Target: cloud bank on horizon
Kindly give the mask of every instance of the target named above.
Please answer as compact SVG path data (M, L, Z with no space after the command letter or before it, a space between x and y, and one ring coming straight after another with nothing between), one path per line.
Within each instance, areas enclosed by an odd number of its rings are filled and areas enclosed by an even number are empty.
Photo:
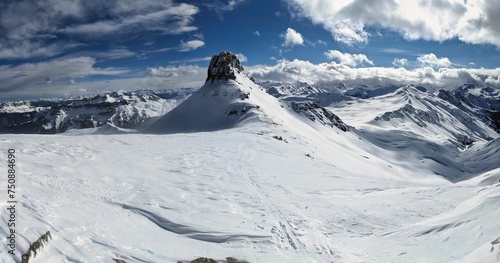
M478 0L390 0L373 2L365 0L292 0L272 1L250 0L201 1L187 0L116 1L50 0L44 1L20 0L0 2L0 90L4 97L21 97L27 94L72 95L87 91L117 89L200 87L205 79L206 65L211 56L225 50L236 52L251 75L260 80L333 84L337 83L373 85L406 84L418 84L436 87L455 87L464 83L486 86L500 87L500 19L500 5L496 1Z
M308 18L315 24L320 25L330 32L336 41L350 45L362 42L368 42L371 34L366 30L367 27L374 26L395 31L402 35L405 39L412 40L420 39L438 41L444 41L456 38L466 43L477 44L490 44L500 47L500 22L497 18L500 13L500 5L497 1L479 0L430 0L414 1L403 0L377 1L376 5L372 1L360 0L356 1L348 0L327 1L323 0L286 0L296 16Z

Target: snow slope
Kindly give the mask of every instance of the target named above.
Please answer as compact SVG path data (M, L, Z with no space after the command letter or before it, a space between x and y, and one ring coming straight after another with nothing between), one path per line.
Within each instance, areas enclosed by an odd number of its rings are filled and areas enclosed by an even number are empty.
M54 237L32 262L110 262L113 257L130 262L174 262L204 256L220 259L230 256L256 262L370 262L378 260L388 262L446 262L474 257L485 259L498 259L498 244L492 244L493 252L484 252L484 246L500 236L498 224L498 182L485 183L477 178L453 184L424 170L414 171L386 162L392 158L381 151L377 157L361 150L364 143L351 133L334 133L335 138L315 129L294 130L271 126L250 126L205 133L158 135L127 134L119 135L6 135L0 142L1 147L18 149L19 196L18 256L33 241L49 229ZM15 262L3 252L0 256L4 262ZM0 229L4 234L7 226L2 223ZM408 160L407 166L411 168L412 161Z

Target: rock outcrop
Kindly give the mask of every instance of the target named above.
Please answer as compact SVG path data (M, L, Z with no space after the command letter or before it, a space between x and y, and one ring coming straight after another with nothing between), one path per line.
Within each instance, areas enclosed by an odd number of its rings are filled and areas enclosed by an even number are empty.
M349 126L344 123L339 117L327 109L324 108L315 103L311 102L291 102L292 110L308 118L314 122L318 121L320 123L325 126L336 127L342 131L346 132L350 130Z
M206 82L210 81L212 83L217 80L227 80L232 79L232 80L236 79L235 72L239 73L244 71L243 67L240 64L240 62L236 55L228 51L224 51L217 55L213 56L210 62L208 70Z

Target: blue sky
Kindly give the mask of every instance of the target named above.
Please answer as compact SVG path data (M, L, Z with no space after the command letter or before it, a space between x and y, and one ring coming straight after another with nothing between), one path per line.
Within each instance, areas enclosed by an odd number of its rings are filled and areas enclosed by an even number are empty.
M69 0L21 0L0 2L0 100L26 98L90 94L107 90L159 89L185 87L199 88L204 82L209 57L222 51L229 50L239 55L248 74L262 81L303 81L313 84L335 85L341 82L354 85L422 84L426 86L452 88L467 82L496 87L500 87L500 51L500 3L493 1L452 0L390 0L377 2L362 0L202 0L195 1L163 0L134 1L130 0L98 1Z

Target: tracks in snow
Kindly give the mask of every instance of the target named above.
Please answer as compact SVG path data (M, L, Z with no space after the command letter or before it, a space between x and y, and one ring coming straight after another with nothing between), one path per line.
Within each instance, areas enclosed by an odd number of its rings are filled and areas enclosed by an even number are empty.
M264 177L250 167L255 160L255 154L251 145L245 145L241 147L239 153L242 157L241 165L239 168L247 184L258 197L263 206L274 222L270 230L273 236L274 242L279 249L286 250L293 250L302 255L307 255L311 252L318 254L326 254L328 259L335 255L334 251L324 242L326 238L323 233L314 229L310 229L304 230L300 224L306 223L308 227L311 222L317 220L306 215L301 211L296 211L302 209L293 204L288 204L287 196L294 195L286 187L279 185L273 185L270 187L265 187L257 180ZM308 248L310 236L308 236L310 230L314 232L313 244ZM273 193L272 198L268 193L268 191ZM303 235L305 243L300 239ZM278 193L285 195L280 197Z

